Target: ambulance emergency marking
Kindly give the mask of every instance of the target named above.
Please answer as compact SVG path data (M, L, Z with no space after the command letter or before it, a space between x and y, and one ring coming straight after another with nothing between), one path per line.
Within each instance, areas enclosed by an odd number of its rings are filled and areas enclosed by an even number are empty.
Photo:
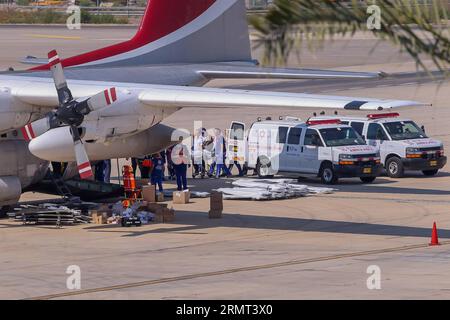
M270 177L279 173L298 173L303 175L320 177L323 183L330 184L336 183L340 177L358 177L365 183L373 182L380 172L381 168L379 154L375 147L367 145L360 135L350 126L341 124L339 120L324 120L303 122L299 120L291 119L276 121L269 120L254 122L246 135L245 124L238 122L233 122L229 131L228 142L229 160L241 162L245 167L254 169L260 177Z
M444 154L444 147L441 141L427 137L423 129L418 126L415 122L409 119L403 118L397 113L384 113L382 114L370 114L366 117L334 116L330 116L314 117L315 120L334 120L338 119L343 123L348 124L367 140L367 144L374 146L379 150L382 163L390 177L398 178L404 175L405 170L409 170L422 171L424 175L429 176L436 175L440 169L444 167L448 159Z

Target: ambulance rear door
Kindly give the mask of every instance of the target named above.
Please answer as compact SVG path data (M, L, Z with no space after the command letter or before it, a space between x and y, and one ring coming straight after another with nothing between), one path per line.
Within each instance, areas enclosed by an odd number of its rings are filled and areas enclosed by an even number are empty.
M236 161L243 165L246 160L246 150L247 142L245 128L245 124L241 122L233 121L231 124L228 134L227 156L230 162Z

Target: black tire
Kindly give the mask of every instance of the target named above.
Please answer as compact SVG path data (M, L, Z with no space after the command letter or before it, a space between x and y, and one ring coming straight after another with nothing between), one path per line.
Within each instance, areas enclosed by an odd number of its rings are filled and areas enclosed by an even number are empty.
M258 161L256 167L256 171L259 178L263 178L268 179L275 177L273 176L275 175L267 174L263 171L266 170L270 172L271 164L269 160L265 158L263 159L258 159Z
M425 176L433 176L437 174L439 170L438 169L435 169L431 170L426 170L422 171Z
M371 183L375 181L376 177L360 177L360 180L364 183Z
M320 176L322 183L329 185L335 184L338 182L338 178L334 170L332 165L328 163L327 163L323 165L320 171Z
M2 218L6 218L7 216L8 211L12 210L10 206L2 206L4 207L0 207L0 219Z
M403 163L400 158L396 157L392 157L387 160L386 165L386 170L389 177L394 178L400 178L404 176L404 167Z

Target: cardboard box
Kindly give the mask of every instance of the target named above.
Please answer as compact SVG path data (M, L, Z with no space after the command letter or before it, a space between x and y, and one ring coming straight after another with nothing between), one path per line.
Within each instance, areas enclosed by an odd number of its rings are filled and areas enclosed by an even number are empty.
M215 211L223 211L223 195L221 192L213 191L212 190L210 197L210 210Z
M160 192L157 192L156 197L156 201L159 202L164 202L165 198L164 200L164 194Z
M173 208L169 209L165 209L163 215L163 222L166 223L171 223L175 221L175 212Z
M155 218L153 220L154 223L164 223L164 215L161 213L157 214L155 214Z
M176 204L185 204L189 203L190 198L190 194L189 190L186 190L182 191L177 191L173 192L173 203Z
M138 211L142 211L147 210L148 202L146 201L140 201L138 202L139 204Z
M167 204L159 203L148 203L146 209L147 210L153 213L155 213L162 209L163 208L167 208Z
M218 219L222 218L222 210L210 210L208 213L209 218L212 219Z
M148 202L149 203L155 203L156 201L156 189L154 185L148 185L142 187L142 192L143 200Z
M174 209L165 207L160 207L154 214L155 216L153 222L156 223L170 223L175 221L175 213Z
M106 224L107 222L108 217L107 213L93 210L91 214L91 222L94 224Z

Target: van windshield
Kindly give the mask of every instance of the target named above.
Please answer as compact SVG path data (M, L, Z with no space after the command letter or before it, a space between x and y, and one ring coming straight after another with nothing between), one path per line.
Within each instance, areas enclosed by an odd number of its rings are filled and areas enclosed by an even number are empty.
M366 143L362 137L351 127L339 127L333 128L321 129L319 130L325 143L328 147L338 146L359 145L365 145Z
M384 123L385 128L393 140L403 140L412 139L427 138L426 134L418 126L415 122L411 121L398 121L394 122L390 122Z

